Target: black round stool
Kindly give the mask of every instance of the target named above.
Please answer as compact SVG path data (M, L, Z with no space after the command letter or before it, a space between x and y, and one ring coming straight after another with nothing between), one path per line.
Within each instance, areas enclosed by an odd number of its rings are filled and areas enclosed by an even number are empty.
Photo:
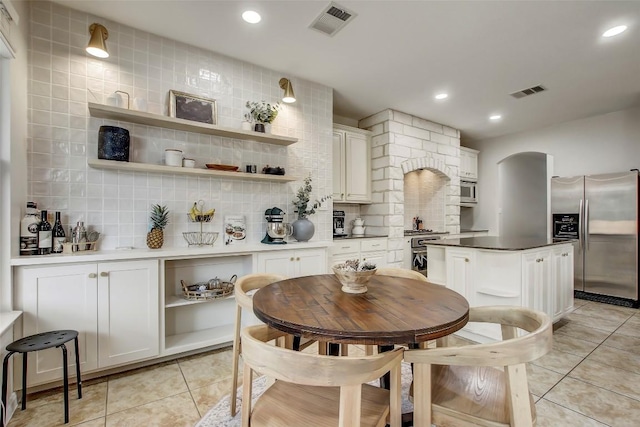
M3 368L2 403L6 409L8 364L10 357L15 353L22 353L23 357L22 384L22 410L26 410L27 353L56 347L62 349L63 361L64 401L64 413L65 425L69 420L68 381L67 350L65 343L74 339L75 349L75 358L77 378L78 399L82 399L82 388L79 359L78 332L74 330L57 330L33 335L25 337L13 342L6 347L8 354L4 357ZM2 413L0 415L0 425L3 425Z

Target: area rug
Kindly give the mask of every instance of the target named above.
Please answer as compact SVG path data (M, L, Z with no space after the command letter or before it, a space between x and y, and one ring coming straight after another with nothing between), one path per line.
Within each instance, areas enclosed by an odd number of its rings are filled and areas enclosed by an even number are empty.
M237 427L241 426L242 386L238 388L237 410L238 412L235 417L230 417L230 394L224 397L213 407L204 416L196 425L196 427ZM407 398L409 389L412 379L411 369L410 364L403 362L402 365L402 413L413 412L413 405ZM266 377L261 377L253 381L252 400L253 402L261 395L265 388L266 382ZM379 381L375 381L369 384L379 385Z

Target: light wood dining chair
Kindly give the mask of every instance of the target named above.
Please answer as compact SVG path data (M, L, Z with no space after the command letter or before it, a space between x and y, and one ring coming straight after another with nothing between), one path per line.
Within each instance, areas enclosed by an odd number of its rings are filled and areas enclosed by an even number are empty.
M233 346L233 356L232 377L231 394L230 399L231 403L230 408L232 417L236 415L237 411L236 405L237 395L239 363L239 358L242 350L241 345L240 331L242 327L242 312L245 308L253 313L253 307L252 292L270 284L279 281L287 279L287 277L275 274L267 274L259 273L257 274L250 274L239 278L235 284L234 289L236 304L236 309L235 330Z
M526 364L546 354L552 347L552 321L545 313L520 307L502 306L476 307L470 309L469 322L497 323L501 325L503 341L485 344L475 344L459 347L445 347L405 351L405 361L413 363L414 371L414 427L429 427L433 425L482 426L533 426L536 421L535 405L528 388ZM518 337L519 329L528 333Z
M402 348L372 356L352 357L318 355L299 352L266 344L279 332L264 325L245 327L241 333L243 349L244 373L242 405L242 427L280 427L303 426L326 427L383 427L388 423L393 427L401 427L401 403L400 399ZM252 405L252 381L254 372L265 375L276 380ZM391 371L390 391L367 383Z
M427 277L422 274L418 272L413 270L400 268L390 267L381 267L376 270L376 275L382 275L395 277L399 277L417 280L427 282Z

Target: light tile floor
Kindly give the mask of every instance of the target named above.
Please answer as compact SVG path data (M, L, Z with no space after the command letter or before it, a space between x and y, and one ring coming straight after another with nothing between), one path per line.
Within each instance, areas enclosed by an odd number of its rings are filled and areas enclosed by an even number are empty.
M528 366L530 388L535 397L538 414L538 426L637 426L640 418L640 311L633 309L575 299L575 311L554 326L554 348L550 353ZM99 379L86 381L83 388L83 399L77 400L73 384L70 389L70 424L88 427L121 426L193 426L220 398L229 393L231 370L231 348L226 348ZM17 410L10 422L9 427L27 426L34 427L63 425L62 389L30 394L26 411Z

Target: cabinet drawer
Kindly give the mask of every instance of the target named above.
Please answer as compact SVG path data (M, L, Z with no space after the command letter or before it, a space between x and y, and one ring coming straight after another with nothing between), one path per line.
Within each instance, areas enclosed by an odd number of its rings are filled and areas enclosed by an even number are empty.
M387 239L363 239L361 242L361 252L378 251L383 251L387 250Z
M332 254L336 255L337 254L356 253L360 253L360 240L342 240L344 241L334 242L334 246L332 248Z

